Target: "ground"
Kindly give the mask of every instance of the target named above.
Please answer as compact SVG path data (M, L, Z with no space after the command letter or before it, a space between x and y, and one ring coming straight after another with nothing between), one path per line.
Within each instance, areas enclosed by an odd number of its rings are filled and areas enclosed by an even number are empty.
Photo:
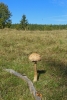
M33 52L36 52L40 54L42 59L41 61L37 63L38 77L38 81L34 83L34 85L37 91L43 95L42 100L67 100L67 30L63 30L45 31L26 31L10 29L2 29L4 30L0 30L0 100L34 100L34 98L32 94L31 95L27 84L27 83L23 81L17 77L9 73L4 71L3 69L5 68L9 68L14 70L22 74L24 74L33 82L34 71L33 68L33 63L28 59L29 55Z

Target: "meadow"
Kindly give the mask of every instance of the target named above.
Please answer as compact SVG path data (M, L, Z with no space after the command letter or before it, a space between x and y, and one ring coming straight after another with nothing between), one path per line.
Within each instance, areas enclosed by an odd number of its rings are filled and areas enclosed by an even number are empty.
M63 30L45 31L26 31L10 29L0 29L0 100L34 100L34 98L32 94L30 92L27 83L21 79L3 70L5 68L12 69L22 74L24 74L33 82L34 71L33 68L33 64L28 58L31 53L36 52L40 54L42 59L37 63L38 77L38 81L34 83L33 83L37 91L42 94L42 100L67 100L67 30Z

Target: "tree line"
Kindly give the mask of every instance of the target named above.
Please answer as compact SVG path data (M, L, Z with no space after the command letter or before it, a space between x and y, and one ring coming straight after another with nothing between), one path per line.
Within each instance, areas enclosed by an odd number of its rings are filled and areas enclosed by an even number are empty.
M45 25L39 24L30 24L27 19L26 16L27 15L22 15L22 16L19 23L12 24L12 20L10 19L12 15L10 11L9 10L8 6L2 2L0 4L0 29L7 28L15 29L19 30L23 29L21 30L38 30L42 31L47 30L54 30L63 29L67 29L67 24L65 25L51 25L53 24L49 25L43 24Z

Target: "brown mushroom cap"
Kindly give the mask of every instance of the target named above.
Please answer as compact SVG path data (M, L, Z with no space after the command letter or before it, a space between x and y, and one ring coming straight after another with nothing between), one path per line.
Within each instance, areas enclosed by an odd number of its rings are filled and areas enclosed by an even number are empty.
M29 57L29 60L33 62L36 62L41 60L41 59L40 55L36 53L32 53Z

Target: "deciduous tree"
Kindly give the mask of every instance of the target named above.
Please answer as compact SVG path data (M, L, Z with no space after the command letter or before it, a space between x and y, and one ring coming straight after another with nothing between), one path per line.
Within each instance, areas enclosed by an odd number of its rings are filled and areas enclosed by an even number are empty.
M11 15L11 14L9 10L7 5L3 3L0 3L0 28L4 28L8 22L10 25L11 21L10 19Z

